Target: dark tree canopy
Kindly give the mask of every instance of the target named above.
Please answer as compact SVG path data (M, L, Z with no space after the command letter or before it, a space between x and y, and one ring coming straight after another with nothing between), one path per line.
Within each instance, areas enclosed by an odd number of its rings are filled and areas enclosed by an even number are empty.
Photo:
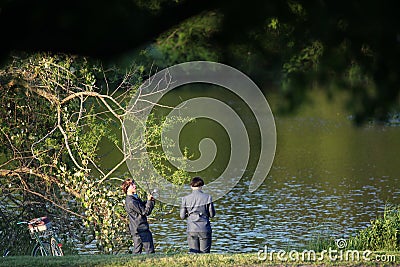
M363 122L371 118L383 120L399 105L399 80L400 22L396 13L396 4L395 0L381 1L336 1L331 0L319 1L270 1L254 0L244 1L232 0L210 1L176 0L143 0L110 2L106 1L68 1L55 4L46 0L32 2L9 0L1 3L0 18L2 37L1 61L5 61L11 51L16 50L32 52L39 51L65 52L110 61L129 52L157 43L159 50L163 52L160 65L165 66L190 59L215 60L241 68L260 83L278 80L283 86L279 89L289 102L288 110L292 110L301 103L308 86L316 82L322 87L333 84L352 93L350 109L356 116L356 122ZM218 17L218 21L197 19L211 13ZM187 38L184 46L179 47L181 38ZM165 55L174 54L171 61ZM172 42L176 44L165 47Z
M5 59L11 50L64 52L103 59L109 59L152 42L159 34L185 19L200 12L210 6L211 1L192 1L182 4L178 4L173 1L134 1L126 0L114 2L100 0L78 1L67 1L55 3L53 1L43 0L35 2L13 0L4 2L1 6L0 18L1 32L7 41L2 43L1 58Z

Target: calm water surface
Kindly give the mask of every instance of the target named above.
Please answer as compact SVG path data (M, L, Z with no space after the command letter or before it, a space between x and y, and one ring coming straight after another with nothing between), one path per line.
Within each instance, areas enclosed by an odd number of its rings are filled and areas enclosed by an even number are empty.
M400 127L373 127L355 128L347 121L340 122L313 118L293 118L289 119L277 119L278 142L275 160L268 177L260 188L252 194L248 192L249 179L244 178L225 198L218 200L215 204L217 215L212 221L213 233L213 252L255 252L267 245L275 249L298 248L304 246L319 235L331 236L339 238L353 235L382 213L386 204L400 204L400 168L397 157L400 146ZM177 213L167 218L162 223L156 222L151 225L155 239L160 249L186 246L185 233L185 221L180 220Z
M400 204L400 167L398 156L400 149L400 127L391 127L367 125L359 128L355 127L339 103L330 103L320 96L313 100L316 105L300 110L294 117L275 117L277 130L277 150L272 168L262 186L252 193L248 192L251 170L229 194L215 202L217 216L212 219L213 237L212 252L255 252L267 245L274 249L302 248L319 235L341 238L356 234L358 230L365 228L371 220L382 214L386 204ZM215 139L218 146L218 154L213 164L205 171L197 174L208 180L218 177L226 164L229 146L226 142L227 137L222 127L211 122L199 119L196 124L183 128L182 136L190 136L182 143L198 157L198 145L200 140L206 136ZM179 209L161 221L154 221L151 226L158 252L186 248L186 222L179 218ZM252 157L249 162L249 170L257 164L257 136L256 123L243 105L237 104L237 99L226 94L219 94L216 90L209 92L211 97L222 99L238 112L242 112L242 116L250 132L252 151ZM183 101L196 95L193 91L176 92L170 99ZM270 104L273 111L275 106Z

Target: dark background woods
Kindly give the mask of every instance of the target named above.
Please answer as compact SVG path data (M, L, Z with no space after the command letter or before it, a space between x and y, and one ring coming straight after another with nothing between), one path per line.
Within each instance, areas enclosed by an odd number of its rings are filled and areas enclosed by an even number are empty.
M385 120L399 101L399 27L400 21L397 17L395 1L280 1L276 0L266 1L195 1L139 0L111 2L107 1L67 1L56 3L49 1L3 1L0 7L0 21L2 37L1 62L5 62L11 51L44 51L63 52L96 58L109 62L155 44L162 55L158 65L165 66L189 60L214 60L240 68L260 83L278 82L280 91L288 101L287 110L292 111L304 101L307 88L316 83L320 86L334 83L342 90L348 90L352 97L349 107L355 114L356 123L360 123L372 118Z

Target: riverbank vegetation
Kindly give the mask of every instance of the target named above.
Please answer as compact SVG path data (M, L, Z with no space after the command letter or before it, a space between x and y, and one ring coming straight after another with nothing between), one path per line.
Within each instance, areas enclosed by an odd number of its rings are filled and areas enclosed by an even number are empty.
M148 155L154 168L178 187L187 182L189 178L185 171L173 169L166 163L167 155L161 150L161 132L174 123L173 117L168 121L150 116L146 122L147 131L143 133L144 137L123 142L122 134L126 132L123 122L127 117L135 119L139 112L128 111L128 105L145 75L142 66L134 65L128 71L116 69L104 69L98 61L62 54L42 53L32 54L20 53L13 56L6 67L0 70L1 91L0 95L0 140L0 250L4 251L9 245L18 249L14 253L25 254L29 240L28 230L15 223L47 215L53 223L53 230L59 233L65 244L88 243L94 240L98 250L107 253L116 253L129 247L132 241L127 230L127 219L124 207L124 195L120 189L121 182L127 177L143 177L142 169L150 163L141 158ZM134 149L148 151L135 157L140 166L130 172L122 167L132 155ZM106 142L116 154L105 162L102 147ZM153 214L153 218L168 211L170 207L160 202ZM146 173L147 182L153 181L157 178ZM145 194L154 188L141 188L141 194ZM136 101L141 101L145 94L143 92Z
M337 248L338 245L345 249L357 250L386 251L400 251L400 206L392 205L387 205L382 215L378 215L375 219L371 221L369 226L346 238L334 238L330 236L320 235L310 242L308 248L319 252L331 248ZM344 244L338 244L338 241L342 241Z

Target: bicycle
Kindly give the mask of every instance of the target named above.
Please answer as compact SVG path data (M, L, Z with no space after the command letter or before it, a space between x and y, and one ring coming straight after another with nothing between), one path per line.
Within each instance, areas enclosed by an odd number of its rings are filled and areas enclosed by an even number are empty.
M51 229L51 224L50 220L46 217L39 217L29 221L25 221L17 222L18 225L25 224L27 225L30 233L31 238L36 241L31 253L32 256L63 256L62 245L58 238ZM3 255L4 258L9 255L11 249L6 249ZM50 239L50 242L46 241Z

